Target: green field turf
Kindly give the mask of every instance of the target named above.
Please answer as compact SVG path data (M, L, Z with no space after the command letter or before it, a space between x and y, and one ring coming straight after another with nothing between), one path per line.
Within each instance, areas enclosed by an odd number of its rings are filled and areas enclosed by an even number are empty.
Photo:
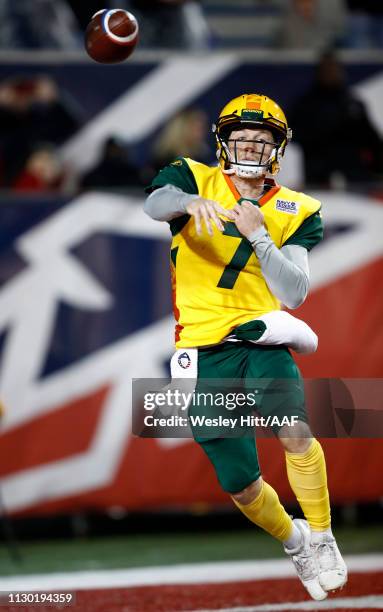
M284 557L280 544L268 535L254 529L254 531L203 532L167 534L133 535L33 542L24 542L18 545L22 560L20 564L13 561L3 541L0 550L0 574L4 575L114 568L123 568L182 563ZM335 531L339 545L344 554L355 554L373 552L383 552L383 525L363 528L342 527Z

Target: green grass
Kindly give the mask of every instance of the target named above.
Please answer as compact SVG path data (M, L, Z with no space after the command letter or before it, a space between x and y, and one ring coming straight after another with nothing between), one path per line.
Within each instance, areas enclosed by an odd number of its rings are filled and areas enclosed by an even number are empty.
M123 568L184 563L249 559L261 559L283 557L280 544L268 535L255 530L224 532L206 532L178 534L134 535L66 540L54 540L19 544L23 562L19 564L12 561L9 552L3 545L0 550L0 574L4 575L114 568ZM353 528L341 528L336 531L337 539L343 554L351 554L374 552L382 552L383 527L375 526L361 529Z

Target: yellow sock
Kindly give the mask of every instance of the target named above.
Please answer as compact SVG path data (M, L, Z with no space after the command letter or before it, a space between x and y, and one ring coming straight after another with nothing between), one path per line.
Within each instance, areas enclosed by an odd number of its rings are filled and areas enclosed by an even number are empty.
M293 527L292 520L283 507L280 502L276 491L269 485L262 480L262 489L258 496L250 503L245 505L241 504L232 498L235 504L248 519L279 540L284 541L288 539L292 533Z
M286 452L286 458L287 472L290 485L297 499L308 522L314 531L323 531L330 527L331 520L330 515L330 508L325 459L321 445L315 438L308 450L304 454Z

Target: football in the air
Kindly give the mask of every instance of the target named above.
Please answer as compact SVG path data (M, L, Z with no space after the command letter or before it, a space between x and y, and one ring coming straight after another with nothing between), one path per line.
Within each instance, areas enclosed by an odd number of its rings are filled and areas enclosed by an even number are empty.
M122 9L103 9L94 14L85 32L85 48L89 56L94 60L98 62L108 64L121 62L128 58L133 52L137 43L139 27L136 19L132 13Z

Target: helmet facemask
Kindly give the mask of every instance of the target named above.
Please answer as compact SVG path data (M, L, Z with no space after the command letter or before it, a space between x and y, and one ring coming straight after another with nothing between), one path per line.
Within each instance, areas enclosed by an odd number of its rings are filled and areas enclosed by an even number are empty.
M217 138L219 145L217 152L218 160L222 157L224 162L223 171L227 174L235 174L239 177L244 178L257 178L265 175L269 172L275 171L273 167L280 156L279 151L282 143L275 137L268 128L261 126L257 129L261 132L266 130L272 135L266 138L261 135L257 138L246 138L242 135L237 138L235 136L235 132L243 130L246 126L241 125L236 129L230 130L230 134L226 138L217 134ZM250 148L250 159L243 159L243 152ZM254 130L258 128L255 126L249 126L249 129Z

